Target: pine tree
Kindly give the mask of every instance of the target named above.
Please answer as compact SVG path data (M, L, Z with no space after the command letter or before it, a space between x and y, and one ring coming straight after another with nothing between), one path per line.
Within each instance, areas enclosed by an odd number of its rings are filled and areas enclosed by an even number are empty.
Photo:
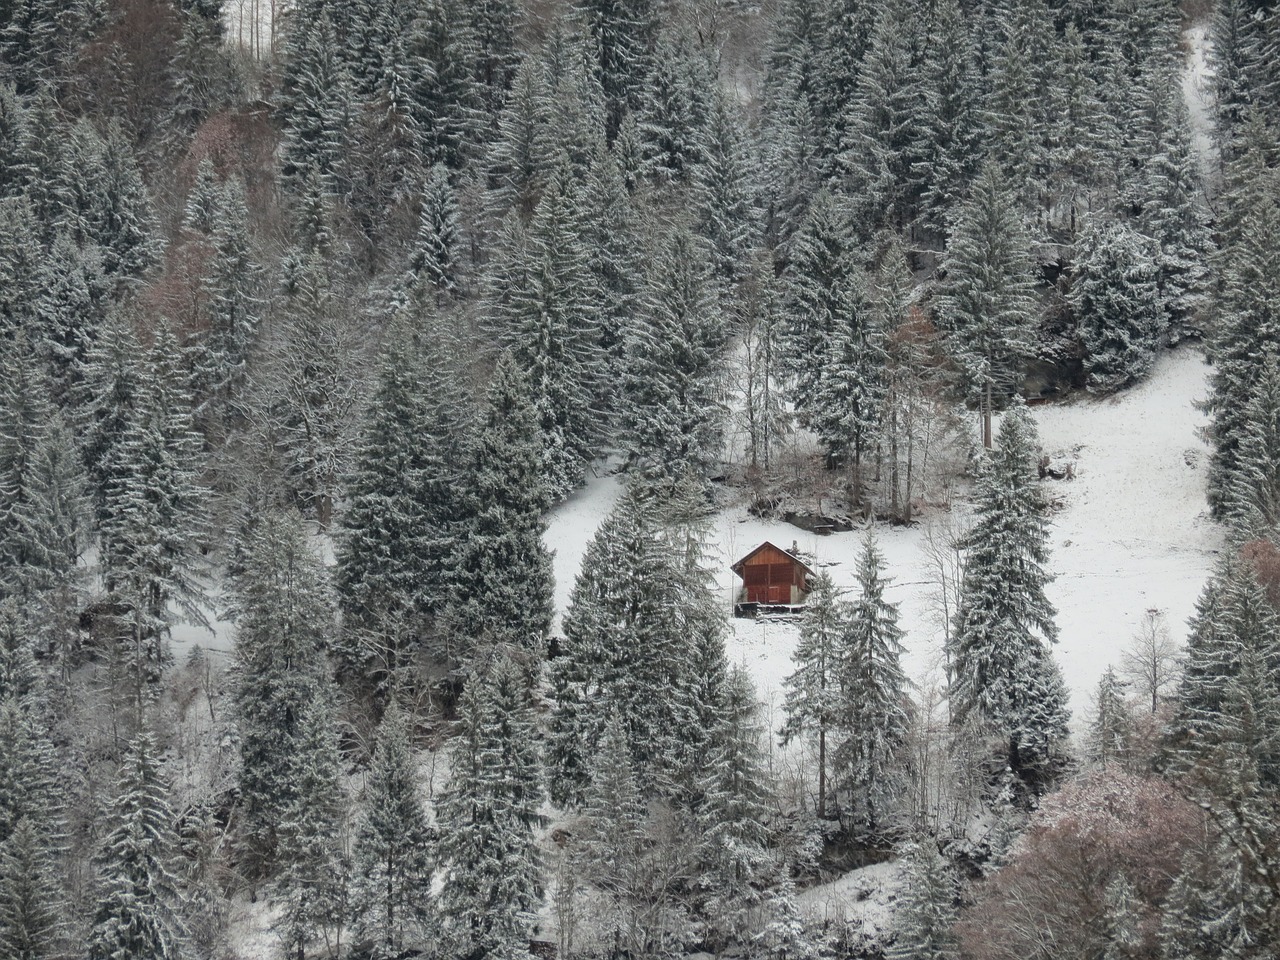
M452 595L450 601L450 628L475 649L490 644L507 644L529 651L540 651L550 628L552 613L552 559L542 541L546 525L543 516L549 502L542 473L543 451L528 384L508 352L500 360L488 393L488 406L475 441L468 481L466 535L460 538L452 562Z
M353 96L351 76L342 58L334 25L328 11L322 7L314 11L298 10L291 19L286 46L287 66L278 95L277 107L283 122L282 174L286 181L302 184L314 173L319 176L328 192L337 193L344 180L342 168L348 137L351 105Z
M49 960L61 954L60 943L65 935L65 901L55 875L50 839L42 835L31 820L24 818L16 823L6 839L0 842L0 949L5 957L15 960Z
M355 934L371 944L370 956L383 960L400 957L408 946L423 941L429 929L434 836L418 793L417 771L412 752L412 719L393 700L380 725L355 840L352 906L356 921Z
M40 292L33 302L35 324L31 335L38 338L36 349L46 359L53 398L62 406L72 400L83 376L89 348L99 335L109 304L109 284L104 276L100 252L93 244L81 249L68 233L60 231L55 236L37 280Z
M1161 302L1158 281L1158 248L1147 238L1120 221L1094 222L1083 233L1077 247L1081 251L1071 295L1086 352L1085 367L1092 389L1107 391L1122 387L1144 378L1153 364L1167 321Z
M127 629L139 672L146 660L158 665L164 661L162 639L176 616L204 624L205 592L200 578L199 537L203 529L204 492L197 477L198 438L193 428L191 405L184 372L178 368L180 352L173 334L162 328L142 361L141 377L147 388L127 419L117 444L111 449L102 504L102 561L108 590L117 595L128 611Z
M831 338L841 318L850 311L849 296L854 289L855 257L851 227L838 199L822 191L814 199L804 224L790 245L790 257L785 274L788 286L785 307L791 371L794 378L792 398L798 414L805 422L815 408L819 378L823 365L814 359L828 355Z
M946 278L938 308L940 324L952 340L952 351L963 372L968 397L976 401L982 418L984 447L991 449L991 416L994 404L1015 388L1022 361L1032 353L1034 306L1031 267L1027 254L1028 240L1014 201L994 164L988 164L975 182L970 198L960 207L943 263Z
M251 871L272 863L279 845L279 824L296 801L297 785L291 764L299 753L307 705L327 683L324 650L333 634L334 609L323 566L306 542L301 520L296 514L272 512L259 517L237 549L239 558L232 582L232 614L236 627L233 699L240 742L239 786L243 813L243 835Z
M412 301L428 307L455 293L459 277L459 234L458 209L447 171L443 164L436 164L429 172L422 191L417 233L403 284Z
M544 70L532 57L526 57L519 67L497 123L497 139L489 150L488 175L490 186L489 205L496 216L501 217L513 210L526 221L536 208L552 158L545 156L545 128L549 121L550 104L547 97Z
M99 853L100 885L88 943L89 960L167 960L184 956L185 932L181 916L182 897L172 864L176 849L175 815L168 800L169 789L161 774L153 740L144 733L132 742L122 764L117 794L112 806L111 827Z
M217 209L222 199L221 192L221 184L212 159L207 156L201 159L197 166L196 175L184 207L183 226L187 229L206 236L212 234Z
M749 443L750 469L769 471L773 462L773 452L790 430L790 417L784 401L784 336L781 295L771 264L763 257L757 257L753 272L746 282L735 313L743 348L741 388L743 407L740 417L744 421Z
M1238 448L1236 473L1226 494L1224 512L1236 536L1242 541L1262 536L1273 537L1280 528L1280 361L1274 351L1265 348L1264 364L1245 413L1244 433Z
M1052 776L1051 762L1067 730L1066 692L1049 648L1056 639L1055 611L1043 592L1051 577L1044 568L1048 555L1043 500L1035 481L1032 466L1037 439L1033 422L1020 406L1007 413L1001 423L998 449L989 455L978 483L974 527L964 542L965 562L956 621L948 643L951 715L954 724L982 723L1007 742L1009 766L1034 787L1037 778Z
M726 98L721 95L712 97L707 121L701 133L698 151L702 161L694 168L693 176L698 210L697 232L711 244L715 275L721 283L731 284L742 279L750 269L749 251L754 247L758 228L747 152L738 129L737 121Z
M347 623L340 653L345 667L380 685L396 675L426 635L430 618L444 611L459 528L463 494L457 481L468 456L465 431L470 419L469 405L447 349L431 330L415 331L400 323L394 329L347 485L336 581ZM428 379L434 384L430 391L420 388Z
M636 117L642 172L656 184L687 183L703 160L700 145L704 139L709 106L706 93L714 83L706 63L697 53L678 41L664 37L659 39L654 52L654 60Z
M1113 667L1108 666L1100 680L1093 699L1094 714L1089 729L1089 750L1092 760L1104 768L1111 762L1124 762L1129 755L1132 718L1125 694L1128 684L1117 677Z
M869 831L878 831L904 788L901 765L910 724L908 682L900 663L903 633L898 625L898 606L884 599L884 589L891 581L882 574L884 559L869 528L861 548L858 575L860 594L851 604L838 646L836 671L839 687L836 723L843 737L835 756L837 783L850 799L850 813Z
M896 934L894 944L886 954L889 960L956 960L960 956L958 943L952 930L957 918L955 880L947 863L938 851L936 843L932 838L923 837L908 844L901 854L906 863L905 894L897 909L894 925Z
M850 501L865 510L867 501L863 477L863 460L877 448L880 436L885 387L885 357L883 332L879 327L877 314L868 302L863 279L857 276L843 296L823 353L819 355L817 378L809 420L811 427L827 453L828 463L848 467Z
M788 718L779 733L783 745L804 734L815 736L818 746L818 772L817 810L819 819L824 819L826 810L828 761L828 736L838 728L841 702L840 684L840 660L843 636L848 624L848 609L828 574L822 572L814 579L804 610L799 641L793 654L796 670L783 682L787 690L784 709Z
M607 136L610 143L617 136L625 115L639 109L644 85L654 64L657 28L656 5L650 0L578 0L576 7L578 14L594 39L598 55L599 72L607 103Z
M414 66L411 95L426 165L443 164L458 171L473 153L479 137L480 92L474 73L476 48L464 5L454 0L428 0L419 7L409 35L408 53Z
M514 0L481 0L468 6L475 64L475 74L480 87L480 94L491 116L497 116L512 85L521 57L517 41L525 16L522 6Z
M341 769L331 693L321 685L305 703L297 720L298 736L286 771L295 789L282 811L277 828L279 872L274 879L270 893L281 908L274 925L284 944L286 957L305 960L309 944L319 937L329 941L340 928L347 913L348 866L342 846L347 803L339 781Z
M620 438L633 463L648 475L674 478L688 471L704 474L714 466L723 442L723 416L720 398L720 376L729 332L712 287L711 266L704 246L687 231L676 231L653 260L642 299L643 316L628 333L622 384Z
M544 474L553 501L559 501L581 483L586 464L596 456L601 426L591 399L599 393L600 361L597 299L592 281L580 193L569 174L567 160L562 157L550 186L539 203L525 242L504 252L511 280L502 293L505 303L495 304L490 315L528 378L545 444Z
M586 32L573 33L564 25L556 24L544 43L540 56L544 78L542 114L546 121L538 130L537 152L550 171L564 157L573 180L581 184L594 160L605 150L606 112L605 96L594 63L596 50Z
M541 899L538 851L532 834L541 795L538 753L533 737L533 716L524 677L509 661L498 661L486 674L474 674L462 699L462 730L455 742L449 784L439 812L441 831L440 856L444 883L439 901L439 914L446 940L458 956L506 958L526 957L530 934Z

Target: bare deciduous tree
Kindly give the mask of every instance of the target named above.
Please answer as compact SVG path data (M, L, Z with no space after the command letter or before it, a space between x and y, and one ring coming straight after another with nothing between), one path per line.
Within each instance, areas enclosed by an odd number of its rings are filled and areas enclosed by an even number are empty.
M1146 611L1129 647L1122 655L1122 671L1145 701L1149 701L1151 714L1156 713L1160 701L1175 681L1178 671L1178 645L1170 633L1165 612L1152 607Z

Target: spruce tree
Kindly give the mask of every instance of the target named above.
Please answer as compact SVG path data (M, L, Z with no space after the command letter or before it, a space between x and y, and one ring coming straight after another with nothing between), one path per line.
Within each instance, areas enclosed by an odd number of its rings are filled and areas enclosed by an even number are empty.
M674 478L688 471L705 475L715 464L724 440L720 377L729 333L712 285L711 265L703 243L683 229L669 238L652 263L642 301L642 318L628 331L620 410L620 438L633 463L648 475Z
M1152 242L1121 221L1093 222L1082 234L1077 248L1081 253L1072 290L1072 300L1086 353L1085 367L1091 388L1107 392L1143 379L1151 369L1167 323L1158 285L1158 250Z
M738 128L738 121L726 97L719 95L713 97L709 106L707 122L701 131L698 152L702 161L694 168L693 179L697 201L697 232L711 244L715 275L721 283L731 284L741 279L750 269L749 251L753 248L758 227L747 150Z
M544 513L550 503L542 473L543 449L528 384L510 353L502 355L488 392L487 405L474 445L464 506L468 516L451 563L450 628L472 648L504 643L527 651L540 651L550 628L552 613L552 559L542 540L546 525Z
M814 736L818 745L816 806L819 819L825 818L827 793L828 755L828 736L838 728L841 702L840 683L840 661L843 637L848 623L848 604L842 600L829 574L822 572L813 581L803 614L799 641L793 654L796 669L784 682L787 691L784 708L788 719L779 732L783 745L802 735Z
M472 155L478 142L481 100L474 69L476 48L464 5L456 0L429 0L419 6L409 33L407 51L414 68L411 92L414 118L420 133L425 165L443 164L458 171Z
M24 818L16 823L6 839L0 842L0 949L5 957L15 960L51 960L61 954L61 942L65 936L66 904L54 870L54 859L49 837L43 836L31 820Z
M1280 361L1273 350L1264 348L1267 355L1245 412L1245 424L1238 451L1236 474L1226 492L1224 512L1237 538L1247 540L1256 537L1274 537L1280 526Z
M1005 741L1009 766L1033 788L1053 774L1052 764L1065 737L1067 718L1066 692L1049 647L1057 638L1055 611L1045 595L1048 533L1043 500L1033 473L1037 436L1027 411L1017 406L1002 418L997 451L989 455L979 479L973 528L964 541L964 571L955 623L948 644L951 717L954 724L976 723Z
M169 960L185 956L185 932L181 914L182 894L173 868L177 844L174 813L168 801L169 789L160 772L155 745L149 734L141 734L131 743L121 766L117 795L111 807L111 826L99 853L100 884L88 942L88 960Z
M936 841L926 836L907 844L902 856L906 863L904 898L898 905L894 925L896 935L893 946L885 953L889 960L957 960L961 953L953 930L958 914L956 907L956 883L948 864L938 851Z
M1093 700L1093 715L1089 731L1089 747L1090 759L1105 769L1109 763L1123 762L1128 758L1132 728L1132 718L1125 694L1128 684L1118 678L1113 667L1108 666L1097 686Z
M270 512L258 518L238 547L239 560L232 579L232 617L236 625L233 700L240 742L239 786L243 816L243 836L250 871L262 870L273 862L280 842L279 829L286 812L295 804L298 785L291 765L299 754L307 705L327 683L324 653L334 630L334 608L323 566L306 541L301 519L295 514Z
M903 790L902 761L910 724L908 682L900 663L903 633L898 625L898 606L884 599L885 588L891 581L883 575L884 559L869 528L860 552L858 573L859 595L853 600L839 641L837 668L839 687L836 723L842 738L835 757L837 782L850 803L849 814L870 832L880 829Z
M606 99L607 111L607 135L610 142L617 136L625 115L639 109L644 85L653 65L657 28L656 5L650 0L578 0L576 11L595 41L600 76Z
M502 958L527 956L530 934L542 899L538 851L532 834L542 793L532 710L524 677L509 661L502 660L472 677L462 701L462 728L453 746L450 781L440 807L440 859L444 882L438 908L445 939L457 956Z
M412 301L428 309L456 292L459 267L459 213L447 170L443 164L436 164L429 172L422 191L417 234L409 259L409 265L402 283Z
M354 842L352 903L356 936L369 943L370 956L382 960L398 959L408 947L425 941L431 917L431 891L435 838L419 795L411 738L413 718L392 701L377 731L376 743Z
M960 207L942 265L946 276L938 309L940 324L949 335L953 354L961 368L969 398L975 401L982 418L984 448L992 448L991 417L994 406L1016 387L1022 363L1032 352L1035 310L1027 237L1014 201L995 165L988 163L975 182L969 199Z

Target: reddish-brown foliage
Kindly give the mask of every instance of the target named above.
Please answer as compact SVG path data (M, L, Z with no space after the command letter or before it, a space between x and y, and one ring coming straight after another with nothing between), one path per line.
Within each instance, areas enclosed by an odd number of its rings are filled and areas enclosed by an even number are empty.
M1245 544L1241 549L1241 557L1250 564L1260 585L1265 589L1268 599L1272 606L1280 610L1280 551L1274 543L1266 539L1258 539Z
M1204 830L1203 813L1156 777L1130 775L1115 768L1078 779L1047 800L1013 850L1010 863L979 888L974 904L965 913L958 928L965 955L976 960L1069 960L1101 957L1105 890L1121 874L1133 886L1144 939L1134 958L1157 957L1155 938L1159 907L1176 875L1184 852Z

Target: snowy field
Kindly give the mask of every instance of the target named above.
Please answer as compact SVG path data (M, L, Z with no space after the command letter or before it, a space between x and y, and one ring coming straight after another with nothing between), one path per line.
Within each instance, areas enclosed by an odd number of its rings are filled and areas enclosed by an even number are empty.
M1148 382L1115 397L1098 400L1084 395L1066 403L1033 408L1045 452L1075 463L1074 480L1045 481L1045 493L1059 505L1052 516L1051 570L1057 575L1048 595L1058 608L1061 639L1056 652L1071 691L1076 724L1086 718L1090 692L1108 664L1116 663L1147 608L1164 610L1175 637L1180 637L1222 540L1205 507L1206 448L1197 433L1206 420L1193 405L1205 395L1207 368L1198 349L1186 346L1162 356ZM936 592L925 541L926 528L940 519L926 514L911 528L881 526L876 530L893 582L887 597L900 605L909 674L922 682L937 682L942 629L934 613ZM841 586L853 587L861 532L820 537L781 522L768 522L749 515L744 503L723 509L716 518L710 555L727 613L739 582L728 566L766 539L788 550L793 542ZM622 490L617 476L599 476L552 513L546 541L555 552L556 608L563 614L588 541ZM782 679L790 672L798 625L774 620L731 619L730 658L746 667L754 677L772 729L780 724Z

